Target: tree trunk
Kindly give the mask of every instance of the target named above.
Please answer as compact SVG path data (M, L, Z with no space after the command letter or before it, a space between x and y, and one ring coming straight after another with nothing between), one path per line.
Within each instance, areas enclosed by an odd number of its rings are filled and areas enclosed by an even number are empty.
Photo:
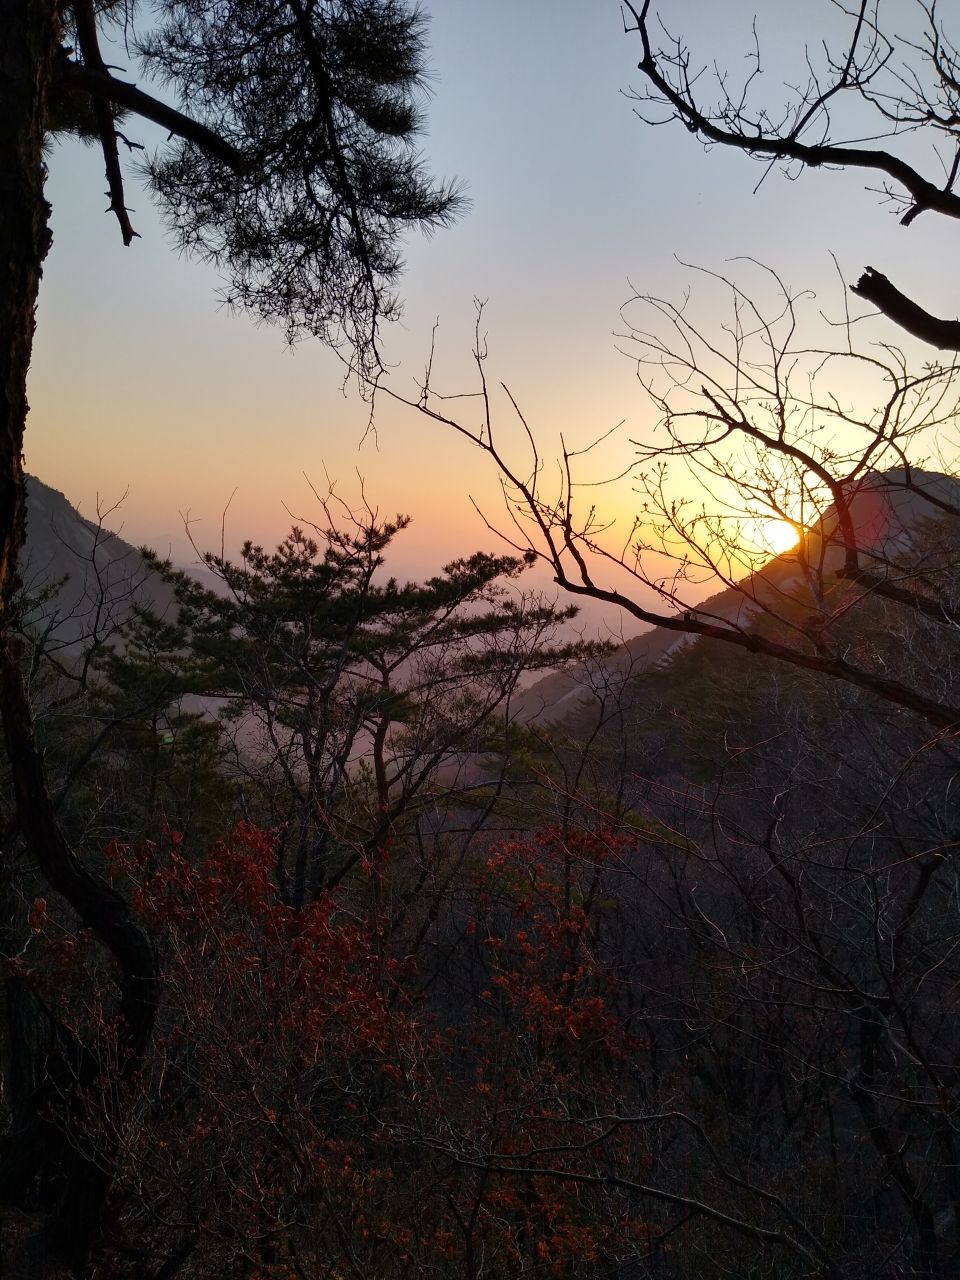
M53 1029L45 1055L21 1027L18 1050L43 1057L31 1065L18 1058L18 1081L35 1081L32 1098L14 1098L15 1125L0 1149L0 1200L44 1213L43 1229L33 1240L29 1273L42 1277L56 1258L81 1276L97 1243L123 1125L121 1081L139 1065L151 1035L157 1000L157 962L152 943L117 893L82 864L62 835L47 788L19 666L14 626L17 560L25 536L25 494L22 452L27 405L26 390L42 264L50 244L42 149L47 96L60 51L57 0L0 0L0 455L0 714L16 799L16 823L49 886L61 895L116 958L121 974L121 1004L105 1038L112 1052L79 1044L64 1026ZM96 1116L107 1136L95 1150L85 1149L83 1134L63 1130L63 1101L69 1101L67 1116ZM50 1118L60 1103L61 1120ZM10 1030L27 1023L13 1018ZM6 866L0 882L13 872Z
M25 531L25 497L22 464L23 434L27 412L26 379L29 368L42 263L49 248L48 207L43 194L44 171L42 149L45 106L57 43L55 37L55 0L0 0L0 357L0 651L12 643L14 598L18 584L17 562ZM7 985L12 1131L6 1138L0 1168L0 1198L11 1203L2 1186L8 1146L29 1129L40 1062L26 1007L26 993L11 981ZM0 923L4 935L16 931L11 880L16 839L11 835L0 852L5 864L0 873L5 889L1 906L10 917ZM22 1262L23 1274L42 1275L47 1268L34 1247ZM36 1189L31 1180L20 1190L29 1197ZM12 940L5 937L5 952Z
M0 0L0 297L0 543L0 640L7 638L17 577L17 559L25 532L22 457L23 435L27 411L26 378L30 361L41 270L51 239L48 227L49 207L44 197L43 131L48 89L52 79L58 47L55 0Z

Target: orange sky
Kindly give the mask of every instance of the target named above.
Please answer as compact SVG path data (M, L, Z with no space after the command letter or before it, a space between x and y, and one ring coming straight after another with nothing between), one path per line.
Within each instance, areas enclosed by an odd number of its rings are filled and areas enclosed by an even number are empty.
M908 282L920 282L926 306L949 313L955 282L937 264L951 260L950 227L933 219L906 233L855 175L810 173L794 184L773 173L753 195L760 170L741 156L703 150L680 129L650 129L637 120L621 90L636 82L637 47L623 35L619 4L576 0L437 0L431 34L435 75L425 151L436 174L465 179L473 207L455 228L409 246L404 319L386 343L396 385L408 392L425 359L434 320L441 322L436 370L440 386L459 391L469 380L475 296L488 298L489 376L507 381L550 454L560 435L581 446L624 419L625 428L596 464L614 470L629 460L629 438L649 438L656 420L615 340L622 305L634 287L678 297L689 282L673 255L719 269L733 256L748 253L778 268L795 286L810 284L835 301L840 292L829 250L850 280L869 262ZM228 500L227 549L250 537L270 543L282 536L291 511L310 515L311 499L304 472L322 489L329 474L347 499L358 496L360 473L368 496L384 513L410 512L415 522L398 545L394 568L399 575L429 573L453 555L496 546L471 507L470 495L497 516L497 477L467 444L408 413L383 406L375 436L363 440L368 411L354 394L342 395L337 358L310 342L288 352L280 334L219 310L213 272L172 252L144 192L131 188L139 239L126 251L104 210L102 161L92 148L58 146L49 163L54 239L41 294L26 449L27 467L91 514L98 498L111 504L128 490L122 516L125 536L186 558L181 516L189 512L200 544L219 547L221 517ZM749 43L754 4L686 1L670 9L706 54L735 59ZM765 15L772 40L800 31L806 14L774 5ZM615 501L622 522L632 515L628 488ZM162 140L143 128L137 135L152 144ZM124 66L122 48L107 58Z

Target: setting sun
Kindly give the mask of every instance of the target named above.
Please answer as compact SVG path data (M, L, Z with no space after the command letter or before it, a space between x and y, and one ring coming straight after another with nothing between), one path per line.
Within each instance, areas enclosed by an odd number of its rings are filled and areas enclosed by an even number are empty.
M796 527L785 519L771 517L762 519L757 522L760 543L774 553L779 554L790 550L796 546L799 540L799 536Z
M799 540L797 528L793 523L780 517L758 515L746 521L742 526L742 536L747 544L766 555L778 555L795 548Z

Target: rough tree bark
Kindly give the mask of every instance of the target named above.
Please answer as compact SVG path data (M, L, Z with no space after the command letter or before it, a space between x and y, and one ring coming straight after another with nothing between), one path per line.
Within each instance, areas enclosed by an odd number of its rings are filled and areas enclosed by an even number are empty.
M35 742L19 664L14 629L18 555L25 537L25 492L22 451L28 405L26 391L42 265L51 242L44 188L43 140L46 104L59 50L57 0L0 0L0 418L0 711L16 800L16 823L50 888L62 896L119 962L122 997L110 1033L117 1049L109 1069L97 1047L81 1046L65 1028L54 1028L44 1051L38 1044L18 1048L45 1054L32 1071L19 1070L10 1085L26 1080L34 1096L13 1098L14 1126L0 1150L0 1201L43 1212L42 1228L31 1255L30 1273L43 1276L56 1258L81 1276L97 1240L114 1162L109 1140L86 1152L50 1118L49 1109L80 1089L103 1122L103 1132L118 1134L123 1124L118 1090L124 1076L134 1069L150 1039L157 999L157 965L153 946L120 897L76 858L60 831ZM8 1002L10 1035L22 1035L22 991ZM4 853L9 861L15 842L4 841ZM0 878L5 881L12 871L6 865Z
M26 379L30 361L41 270L51 239L48 227L49 207L44 197L43 133L47 97L58 47L55 0L0 0L0 273L0 549L0 635L6 645L16 579L17 556L24 537L23 434L27 412Z

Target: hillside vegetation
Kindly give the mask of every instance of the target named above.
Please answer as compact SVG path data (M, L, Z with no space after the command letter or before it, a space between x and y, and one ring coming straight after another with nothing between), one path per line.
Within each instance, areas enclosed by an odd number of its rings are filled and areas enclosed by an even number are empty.
M4 1255L23 1268L38 1226L84 1212L77 1190L111 1152L110 1212L84 1266L91 1275L377 1277L858 1277L949 1276L958 1241L955 993L959 979L956 740L863 691L706 641L651 634L614 651L555 644L563 614L515 590L521 563L476 555L421 585L386 577L396 523L322 521L270 553L247 545L236 562L209 557L218 592L74 517L51 535L37 513L58 504L34 485L33 704L59 814L72 846L132 904L160 960L156 1028L137 1073L115 1084L117 972L73 914L50 901L22 849L5 891L15 903L19 944L6 963L2 1188L22 1208L4 1219ZM833 639L944 698L955 697L956 633L888 599L845 601L857 588L838 579L829 605ZM953 599L959 527L891 499L873 542L874 557ZM808 626L810 607L795 553L764 569L740 591L737 624L767 631ZM43 1079L23 1080L23 1039L46 1046ZM55 586L66 557L84 567L71 588ZM730 612L729 590L702 606L714 618ZM546 666L552 674L518 695L522 674Z

